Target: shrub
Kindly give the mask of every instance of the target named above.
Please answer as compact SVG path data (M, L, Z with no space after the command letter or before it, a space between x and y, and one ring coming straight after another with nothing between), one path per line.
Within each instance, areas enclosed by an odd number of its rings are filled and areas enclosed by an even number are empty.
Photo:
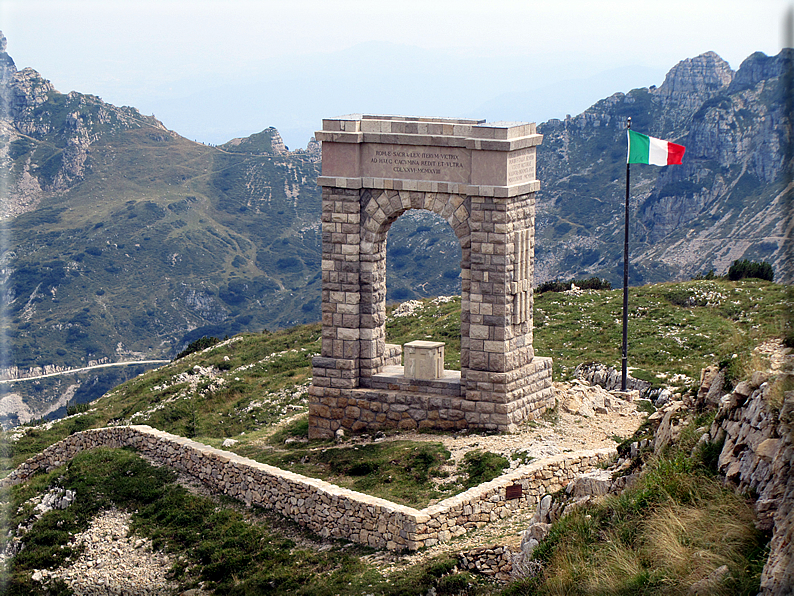
M584 279L572 279L566 282L558 280L545 282L539 285L534 291L537 295L547 292L562 292L570 290L572 284L582 289L605 290L612 290L611 284L608 280L595 277Z
M86 412L91 408L90 403L86 402L87 403L81 403L71 404L67 405L67 416L71 416L80 413Z
M216 337L205 336L190 343L184 350L177 354L174 360L177 360L195 352L202 350L215 345L221 341L221 340Z
M707 280L711 280L720 279L716 272L713 268L705 273L701 273L693 277L692 276L692 280L698 280L696 281Z
M500 476L502 472L509 464L508 460L503 456L490 452L478 451L467 452L464 458L464 469L468 476L465 485L467 488L479 485Z
M756 278L769 281L773 281L774 277L774 272L772 266L767 262L752 262L745 259L741 261L736 260L730 267L728 271L728 279L735 281L746 278Z

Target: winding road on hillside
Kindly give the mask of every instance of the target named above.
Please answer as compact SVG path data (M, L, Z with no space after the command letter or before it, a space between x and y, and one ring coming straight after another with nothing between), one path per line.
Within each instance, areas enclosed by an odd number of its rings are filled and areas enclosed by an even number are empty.
M134 365L143 364L168 364L171 360L142 360L138 361L130 361L124 362L108 363L67 370L22 378L12 379L6 379L0 380L0 385L34 380L52 377L79 373L102 368Z

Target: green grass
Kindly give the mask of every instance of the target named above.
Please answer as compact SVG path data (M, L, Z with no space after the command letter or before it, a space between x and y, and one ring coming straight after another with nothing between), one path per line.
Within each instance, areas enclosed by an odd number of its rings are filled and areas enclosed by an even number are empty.
M702 368L737 353L742 372L748 366L752 348L766 338L784 336L787 303L785 286L758 280L727 281L723 280L699 280L691 282L655 284L629 289L629 364L635 377L648 380L657 386L663 383L662 375L682 374L696 381ZM597 291L577 297L547 292L535 298L535 318L534 345L536 354L554 358L554 379L569 379L576 365L582 362L598 361L619 368L622 342L622 290ZM690 298L694 298L695 306L683 306Z
M302 415L270 436L274 423L305 411L303 388L311 377L310 357L319 351L320 326L298 326L278 333L246 334L195 353L128 381L68 419L31 429L15 442L7 432L0 443L1 462L6 471L69 433L112 423L141 422L219 447L225 437L240 440L232 449L244 455L418 508L497 476L507 462L492 453L473 454L450 474L449 455L440 444L387 441L366 445L307 442L307 418ZM170 479L132 463L132 453L82 455L66 468L14 488L5 502L7 523L14 526L31 511L31 504L18 508L32 495L54 485L78 487L82 494L97 493L96 502L45 516L29 539L31 550L14 565L9 581L25 586L25 572L63 561L62 529L79 532L93 513L112 502L137 510L135 528L168 549L190 553L191 561L174 571L186 588L204 580L223 593L253 593L264 590L311 594L411 594L434 587L438 594L493 594L497 589L472 576L444 571L448 558L411 569L388 582L359 558L365 551L356 546L319 553L299 548L278 529L288 523L258 512L253 516L182 492ZM680 593L679 587L723 561L730 567L734 593L752 593L763 561L766 538L754 532L744 499L722 489L713 474L719 446L704 446L689 456L697 438L691 429L710 423L709 414L702 414L681 434L681 446L652 461L643 481L624 494L562 521L537 551L546 563L543 579L523 581L507 590L511 594L598 593ZM660 284L633 289L630 364L659 384L675 372L696 379L700 367L728 358L739 379L754 362L749 349L764 339L784 335L785 288L769 282L704 280L677 284ZM617 365L619 328L620 293L601 291L576 297L548 293L536 298L535 352L554 356L557 376L568 374L581 361L598 360ZM445 304L425 303L418 316L388 321L389 342L428 337L449 339L459 321L459 301ZM127 494L112 466L122 464L135 473ZM685 519L694 533L665 533L675 519ZM682 565L680 561L693 556L691 548L708 553L701 566ZM214 384L199 373L211 367L223 382ZM275 561L272 570L256 563L265 559ZM620 447L647 435L647 427ZM772 393L782 395L788 386L783 384ZM290 558L309 571L291 567ZM551 411L546 420L553 424L556 414Z
M323 447L301 445L278 451L251 444L239 444L232 449L238 453L264 463L312 477L319 478L350 489L410 506L422 508L431 500L446 497L460 491L461 487L439 487L437 481L450 475L439 468L448 462L450 454L440 443L428 442L386 441L359 446Z
M93 403L91 410L52 425L52 429L36 428L14 443L7 434L0 438L0 466L7 471L46 446L74 432L111 423L144 423L169 432L190 436L218 447L225 437L241 440L241 445L255 441L281 419L304 410L306 396L302 389L309 381L311 356L320 352L320 325L304 325L273 333L245 334L129 380ZM701 367L722 361L730 362L733 378L739 378L753 366L752 348L765 339L785 336L786 286L758 280L702 280L673 284L655 284L630 290L629 362L634 375L660 385L675 374L687 377L679 383L686 390L698 379ZM620 364L621 291L595 291L578 297L546 292L535 299L534 348L539 356L553 356L555 379L569 378L578 363L596 360L616 367ZM387 320L387 341L396 343L429 338L446 341L446 368L459 368L460 300L443 303L425 301L414 317L392 317ZM190 379L199 379L193 367L212 368L223 382L213 384L205 377L191 390ZM547 416L553 423L554 411Z
M454 297L450 302L442 303L431 300L424 300L421 307L410 317L397 317L391 316L394 310L394 306L387 309L386 338L387 342L400 345L411 341L428 339L445 342L445 368L449 370L460 370L460 297Z
M464 485L468 488L476 486L494 479L501 475L504 469L509 466L509 461L503 456L490 452L478 450L469 452L464 455L464 461L463 465L467 478Z

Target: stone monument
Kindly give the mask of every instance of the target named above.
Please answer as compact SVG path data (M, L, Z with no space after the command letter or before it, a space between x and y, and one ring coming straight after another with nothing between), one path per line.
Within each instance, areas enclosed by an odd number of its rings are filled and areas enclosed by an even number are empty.
M313 359L313 382L310 388L309 438L330 438L340 428L357 433L391 427L512 431L519 422L537 417L554 404L550 358L535 357L532 345L532 285L534 254L535 193L540 187L535 175L535 152L542 139L534 124L507 122L486 123L478 120L352 115L326 120L315 138L322 143L322 174L317 180L322 189L322 352ZM461 370L430 374L406 374L401 364L402 347L385 343L386 299L386 237L391 224L408 209L427 209L447 219L462 247Z

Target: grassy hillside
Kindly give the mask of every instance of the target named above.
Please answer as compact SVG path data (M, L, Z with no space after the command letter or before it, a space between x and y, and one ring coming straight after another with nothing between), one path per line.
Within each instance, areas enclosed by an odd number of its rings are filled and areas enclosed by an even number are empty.
M299 158L227 154L168 133L142 128L109 134L93 145L90 159L91 175L62 195L45 199L37 210L17 217L8 227L15 254L10 261L11 273L4 285L13 298L10 306L12 351L16 365L24 369L35 364L75 364L102 357L114 358L135 353L169 355L179 346L208 332L230 335L245 329L278 325L291 300L287 289L308 284L318 266L315 233L309 225L319 207L317 190L304 181L315 174L315 165ZM304 321L318 318L317 308L303 311Z
M764 538L752 530L752 516L743 500L722 489L706 462L690 459L691 448L684 435L680 448L657 460L642 483L623 496L569 518L555 529L539 556L548 568L543 585L538 577L504 588L472 574L452 572L456 561L446 556L413 567L405 574L386 576L364 558L370 550L338 543L323 545L322 540L265 511L243 512L238 504L188 494L166 470L154 470L131 453L109 450L81 455L74 463L17 487L5 496L5 527L12 528L30 515L30 497L53 486L78 490L80 506L42 516L26 537L27 548L6 577L17 590L31 589L31 570L59 566L71 552L58 546L86 525L93 514L110 504L134 511L134 531L173 553L188 553L174 568L174 578L186 589L200 584L224 594L284 593L315 594L415 594L417 586L443 594L517 594L556 593L554 585L583 585L575 558L604 568L600 594L628 594L642 586L667 585L686 575L675 564L651 566L645 548L653 550L661 535L637 531L674 513L711 522L726 516L741 520L731 561L750 566L735 593L750 593L762 561ZM323 464L325 443L305 444L306 387L309 381L311 356L319 351L320 326L306 325L272 333L242 334L190 354L120 385L92 404L74 408L66 419L3 433L1 464L6 472L46 446L71 433L108 424L144 423L218 447L228 437L239 441L230 450L302 472L315 473L348 486L411 504L430 497L426 481L449 456L429 442L419 446L390 441L389 451L368 453L354 445L340 448ZM701 366L720 361L728 364L729 380L742 377L758 362L751 349L765 339L784 335L787 288L770 282L703 280L638 287L632 294L631 362L637 373L660 384L671 380L682 392L691 390ZM551 292L536 297L536 351L555 358L555 379L566 378L578 362L596 360L618 365L620 291L593 291L580 296ZM459 320L459 299L423 301L410 316L389 316L387 326L389 342L431 337L448 341L451 368L460 352L454 338ZM622 569L608 570L609 553L583 545L581 552L560 549L562 545L611 533L621 536L623 557L636 550L638 568L649 568L638 584L626 584ZM722 558L724 550L718 540L709 547ZM362 467L384 465L380 475ZM475 484L489 477L470 477Z
M6 432L5 469L73 431L110 424L144 423L168 432L188 436L218 447L225 438L238 439L240 448L268 433L275 422L305 411L312 356L320 352L320 325L314 323L275 332L238 335L139 376L109 391L104 397L91 403L87 412L27 430L22 438L14 442ZM701 368L714 363L729 364L730 375L735 379L753 368L753 348L766 339L786 335L787 287L751 278L734 282L719 279L649 285L633 289L630 298L629 363L634 376L651 381L656 386L671 385L683 394L698 382ZM568 379L578 363L596 361L620 368L622 291L590 291L577 295L548 292L535 297L535 348L537 355L554 357L554 380ZM387 341L402 343L415 339L436 339L447 342L447 368L459 368L459 299L421 301L411 316L388 316Z

